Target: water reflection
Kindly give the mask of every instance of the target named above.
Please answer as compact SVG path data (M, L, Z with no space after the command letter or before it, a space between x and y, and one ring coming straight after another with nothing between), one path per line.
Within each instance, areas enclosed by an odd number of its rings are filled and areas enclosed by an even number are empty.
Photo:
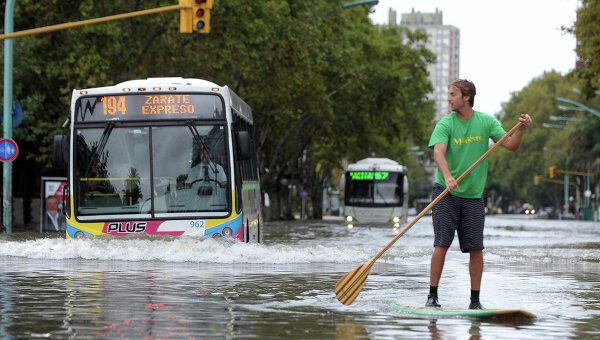
M355 324L351 318L344 318L336 324L335 340L346 340L367 339L371 339L366 329L363 325L356 323Z

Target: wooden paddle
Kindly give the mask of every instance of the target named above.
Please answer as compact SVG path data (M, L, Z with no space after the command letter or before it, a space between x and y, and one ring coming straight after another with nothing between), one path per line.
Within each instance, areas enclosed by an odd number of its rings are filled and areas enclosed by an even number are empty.
M339 280L335 287L335 293L338 300L345 305L351 305L356 299L364 285L370 270L374 263L401 237L423 216L444 197L451 191L447 188L439 195L413 219L411 223L409 224L372 258L368 261L345 275ZM459 177L455 181L459 183L474 169L485 159L522 125L518 123L502 137Z

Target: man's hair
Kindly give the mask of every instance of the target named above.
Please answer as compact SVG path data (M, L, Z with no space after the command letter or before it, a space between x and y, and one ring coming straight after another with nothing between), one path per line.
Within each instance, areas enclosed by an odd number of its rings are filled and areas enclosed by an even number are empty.
M60 201L55 195L51 195L47 197L45 201L47 202L51 200L55 200L58 203L60 203Z
M476 94L476 89L474 83L468 80L464 79L459 79L452 82L451 82L449 86L456 86L461 92L462 96L468 96L469 98L469 102L472 108L474 105L474 98Z

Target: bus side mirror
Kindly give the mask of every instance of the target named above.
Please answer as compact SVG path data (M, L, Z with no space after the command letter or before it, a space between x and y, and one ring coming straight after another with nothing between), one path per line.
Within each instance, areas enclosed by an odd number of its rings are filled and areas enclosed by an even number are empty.
M63 198L62 207L66 217L70 217L70 192L68 184L63 187Z
M238 131L236 136L237 140L237 144L239 151L240 158L243 160L247 160L251 159L253 142L248 131Z
M53 153L53 163L56 168L67 168L68 164L69 146L69 140L68 136L62 135L55 135L54 137L53 144L54 148Z

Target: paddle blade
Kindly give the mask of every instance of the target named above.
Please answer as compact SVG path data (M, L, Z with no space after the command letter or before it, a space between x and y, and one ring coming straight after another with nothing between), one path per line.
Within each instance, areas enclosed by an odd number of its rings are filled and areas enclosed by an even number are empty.
M367 264L363 264L345 275L340 279L336 285L335 290L336 297L342 304L347 305L351 305L355 301L363 287L365 283L373 263L369 262Z

